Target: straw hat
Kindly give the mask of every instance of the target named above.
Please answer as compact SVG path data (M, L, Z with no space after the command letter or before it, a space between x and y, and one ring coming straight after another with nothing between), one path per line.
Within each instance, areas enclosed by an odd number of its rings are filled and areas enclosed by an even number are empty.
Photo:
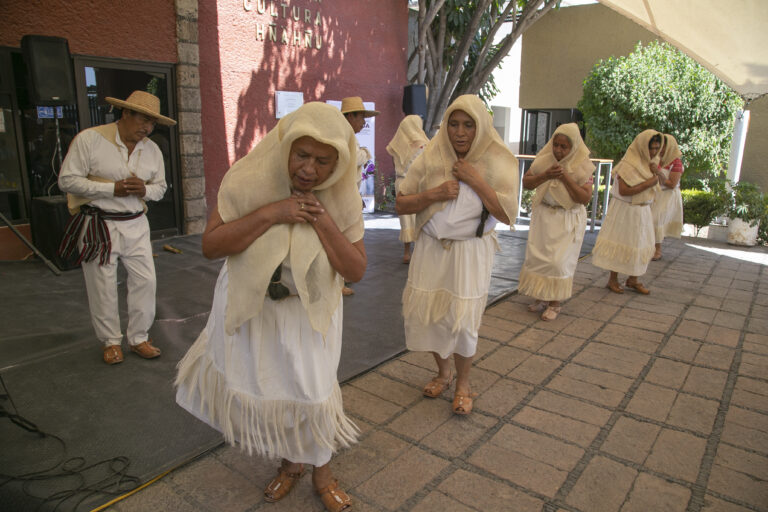
M363 112L365 118L373 117L379 115L380 112L376 111L366 110L361 97L348 97L342 99L341 111L343 115L344 114L356 112Z
M119 108L126 109L141 113L156 119L159 124L169 126L176 125L176 121L160 114L160 102L159 98L149 93L138 90L132 93L125 101L111 97L106 97L105 100L110 104Z

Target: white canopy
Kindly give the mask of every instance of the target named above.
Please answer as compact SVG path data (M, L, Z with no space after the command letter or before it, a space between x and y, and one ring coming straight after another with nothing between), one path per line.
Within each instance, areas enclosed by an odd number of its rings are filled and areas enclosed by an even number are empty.
M626 16L650 31L677 47L712 72L746 99L750 99L768 93L768 0L598 0L603 4Z

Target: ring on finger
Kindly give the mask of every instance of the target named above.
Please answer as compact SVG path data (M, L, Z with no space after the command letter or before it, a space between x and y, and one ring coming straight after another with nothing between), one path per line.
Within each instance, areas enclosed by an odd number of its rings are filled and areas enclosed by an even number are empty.
M305 203L300 203L300 210L303 210L305 205L303 204Z

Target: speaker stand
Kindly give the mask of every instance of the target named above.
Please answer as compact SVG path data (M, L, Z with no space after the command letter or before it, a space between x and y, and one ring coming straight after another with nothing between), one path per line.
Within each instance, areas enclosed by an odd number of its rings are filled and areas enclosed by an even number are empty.
M56 276L60 276L61 272L29 241L24 237L22 233L18 231L6 217L0 211L0 217L4 222L24 244L28 246L48 267Z

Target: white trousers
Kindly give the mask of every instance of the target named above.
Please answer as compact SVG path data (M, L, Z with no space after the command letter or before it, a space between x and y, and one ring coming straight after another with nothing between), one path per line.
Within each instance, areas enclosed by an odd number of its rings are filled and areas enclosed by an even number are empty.
M148 332L154 321L156 304L156 277L150 239L150 230L146 215L135 219L124 221L105 221L110 233L112 247L109 263L100 266L98 257L91 261L82 263L86 286L92 323L97 337L105 346L120 345L122 340L118 302L117 263L121 261L127 272L127 297L128 315L127 338L129 345L136 345L148 340ZM80 240L79 249L83 246Z

